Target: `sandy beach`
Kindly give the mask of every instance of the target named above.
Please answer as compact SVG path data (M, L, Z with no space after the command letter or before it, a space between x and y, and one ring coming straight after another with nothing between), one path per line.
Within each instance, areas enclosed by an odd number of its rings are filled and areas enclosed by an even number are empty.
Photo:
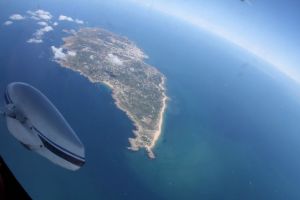
M155 131L151 145L147 148L149 158L155 158L155 156L152 150L155 147L156 143L160 136L162 132L162 128L163 124L164 114L167 107L167 102L168 98L165 93L165 80L164 78L162 82L160 85L161 89L164 90L163 94L163 98L162 102L163 104L162 108L160 112L159 118L158 127L157 131Z

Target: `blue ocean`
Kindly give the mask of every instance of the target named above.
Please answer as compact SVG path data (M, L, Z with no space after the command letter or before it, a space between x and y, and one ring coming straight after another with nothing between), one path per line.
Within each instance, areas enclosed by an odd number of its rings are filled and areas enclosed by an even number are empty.
M4 22L12 13L24 13L28 10L43 9L49 11L55 16L62 14L87 21L87 26L103 28L127 37L136 43L150 58L146 61L160 70L167 78L168 107L164 117L163 133L154 150L157 158L153 160L148 159L144 151L134 152L127 150L128 138L132 136L134 127L124 112L120 111L115 105L109 89L102 85L92 83L78 73L61 67L52 60L53 56L50 46L58 46L62 44L62 37L67 36L61 29L79 28L61 22L57 30L47 33L43 44L27 44L27 40L38 26L31 21L17 22L9 27L0 25L0 93L4 94L5 88L10 82L19 81L26 82L36 87L44 93L62 113L86 146L86 164L78 171L72 172L55 165L38 155L25 149L8 132L4 118L0 122L0 153L24 188L33 199L152 199L188 199L231 200L300 199L300 161L299 157L300 151L300 102L297 92L298 86L277 72L268 64L242 49L203 30L196 29L182 22L131 3L127 3L114 0L108 3L95 1L56 1L0 1L0 8L7 8L0 13L0 23ZM4 105L4 99L0 99L0 105Z

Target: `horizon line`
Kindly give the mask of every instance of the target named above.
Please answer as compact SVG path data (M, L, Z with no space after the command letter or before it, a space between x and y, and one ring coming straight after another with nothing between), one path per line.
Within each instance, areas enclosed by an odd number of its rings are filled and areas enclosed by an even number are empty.
M207 31L214 35L227 41L243 49L269 64L278 71L290 79L300 84L300 73L296 71L295 67L288 67L287 65L275 60L272 56L268 55L269 51L258 46L254 46L253 44L249 44L250 41L248 41L243 38L238 38L234 36L228 32L222 29L214 24L210 23L206 20L201 19L199 16L192 15L180 10L172 8L168 6L162 4L158 5L158 4L154 5L149 3L146 1L134 0L130 0L144 7L150 7L156 11L160 12L166 15L176 18L189 24L199 29Z

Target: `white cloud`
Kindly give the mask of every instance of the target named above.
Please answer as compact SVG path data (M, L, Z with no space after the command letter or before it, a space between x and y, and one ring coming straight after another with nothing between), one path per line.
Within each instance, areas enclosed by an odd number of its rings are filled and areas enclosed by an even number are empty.
M48 26L48 24L47 23L43 21L40 21L36 24L43 26Z
M79 19L74 19L71 17L63 15L60 15L58 19L61 21L65 21L74 22L78 24L84 24L84 21Z
M3 22L5 23L3 24L7 26L13 24L13 22L8 20L9 21Z
M63 15L60 15L59 18L60 21L68 21L73 22L74 21L73 18Z
M44 35L44 31L41 30L43 29L40 29L36 30L37 31L33 34L35 37L36 38L40 38Z
M74 51L69 51L68 50L67 55L72 56L76 56L76 52Z
M52 16L50 12L40 9L35 11L30 11L30 10L26 12L31 16L32 19L38 20L41 20L48 21L52 19Z
M50 12L42 10L38 10L34 12L36 13L36 14L39 18L47 21L51 19L52 18L52 14L51 16Z
M33 38L29 38L31 39L27 40L27 43L42 43L43 41L44 40Z
M77 32L73 29L67 30L69 29L64 29L62 30L64 33L71 34L75 35L76 33Z
M111 62L113 64L118 65L122 65L123 64L122 60L120 60L118 56L112 54L108 54L108 58L109 62Z
M58 24L58 22L54 22L53 25L53 26L57 26Z
M75 19L75 23L80 24L84 24L84 21L77 19Z
M39 20L41 19L35 16L31 16L30 18L35 20Z
M50 26L45 26L44 28L40 29L41 31L46 32L53 31L54 29Z
M34 35L36 38L40 38L47 32L55 30L50 26L46 26L42 28L37 30L34 34Z
M48 25L40 29L36 30L37 31L33 34L33 38L30 39L26 42L31 43L42 43L43 41L42 39L45 33L48 32L55 30L50 26Z
M51 46L51 49L54 55L54 59L58 61L62 60L66 60L66 57L69 56L76 56L76 52L74 51L72 51L64 52L64 49L62 48L56 48L55 46Z
M63 52L63 48L56 48L55 46L51 46L52 51L54 55L54 59L59 60L65 60L66 56L67 55Z
M24 20L25 18L25 17L19 14L14 14L9 17L11 20Z

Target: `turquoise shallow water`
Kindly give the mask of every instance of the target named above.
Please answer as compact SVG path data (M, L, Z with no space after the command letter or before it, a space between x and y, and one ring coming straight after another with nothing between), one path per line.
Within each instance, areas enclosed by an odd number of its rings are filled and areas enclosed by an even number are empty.
M30 23L20 23L8 28L1 27L0 34L1 41L0 54L0 91L4 91L5 86L11 81L25 81L37 87L49 97L67 119L86 146L87 164L77 172L70 172L53 165L41 157L26 150L8 134L3 119L0 128L0 152L25 188L34 199L228 199L299 199L300 195L297 187L300 183L299 162L300 126L298 122L300 118L299 99L290 82L274 71L270 66L244 51L203 31L195 30L187 25L164 16L157 15L152 10L145 12L136 7L112 2L107 4L93 2L89 5L77 2L72 4L71 9L68 2L57 7L55 3L48 1L38 4L32 2L25 5L11 6L0 16L1 20L15 12L40 7L57 15L62 13L87 20L90 26L100 26L126 36L137 43L150 57L147 62L155 66L166 75L169 100L162 136L155 149L157 159L149 160L143 151L133 153L126 149L128 143L127 138L131 136L133 127L126 115L115 107L109 90L104 86L92 84L78 74L62 68L51 60L50 45L60 45L63 34L57 31L49 34L44 44L36 46L29 45L24 42L36 27Z

